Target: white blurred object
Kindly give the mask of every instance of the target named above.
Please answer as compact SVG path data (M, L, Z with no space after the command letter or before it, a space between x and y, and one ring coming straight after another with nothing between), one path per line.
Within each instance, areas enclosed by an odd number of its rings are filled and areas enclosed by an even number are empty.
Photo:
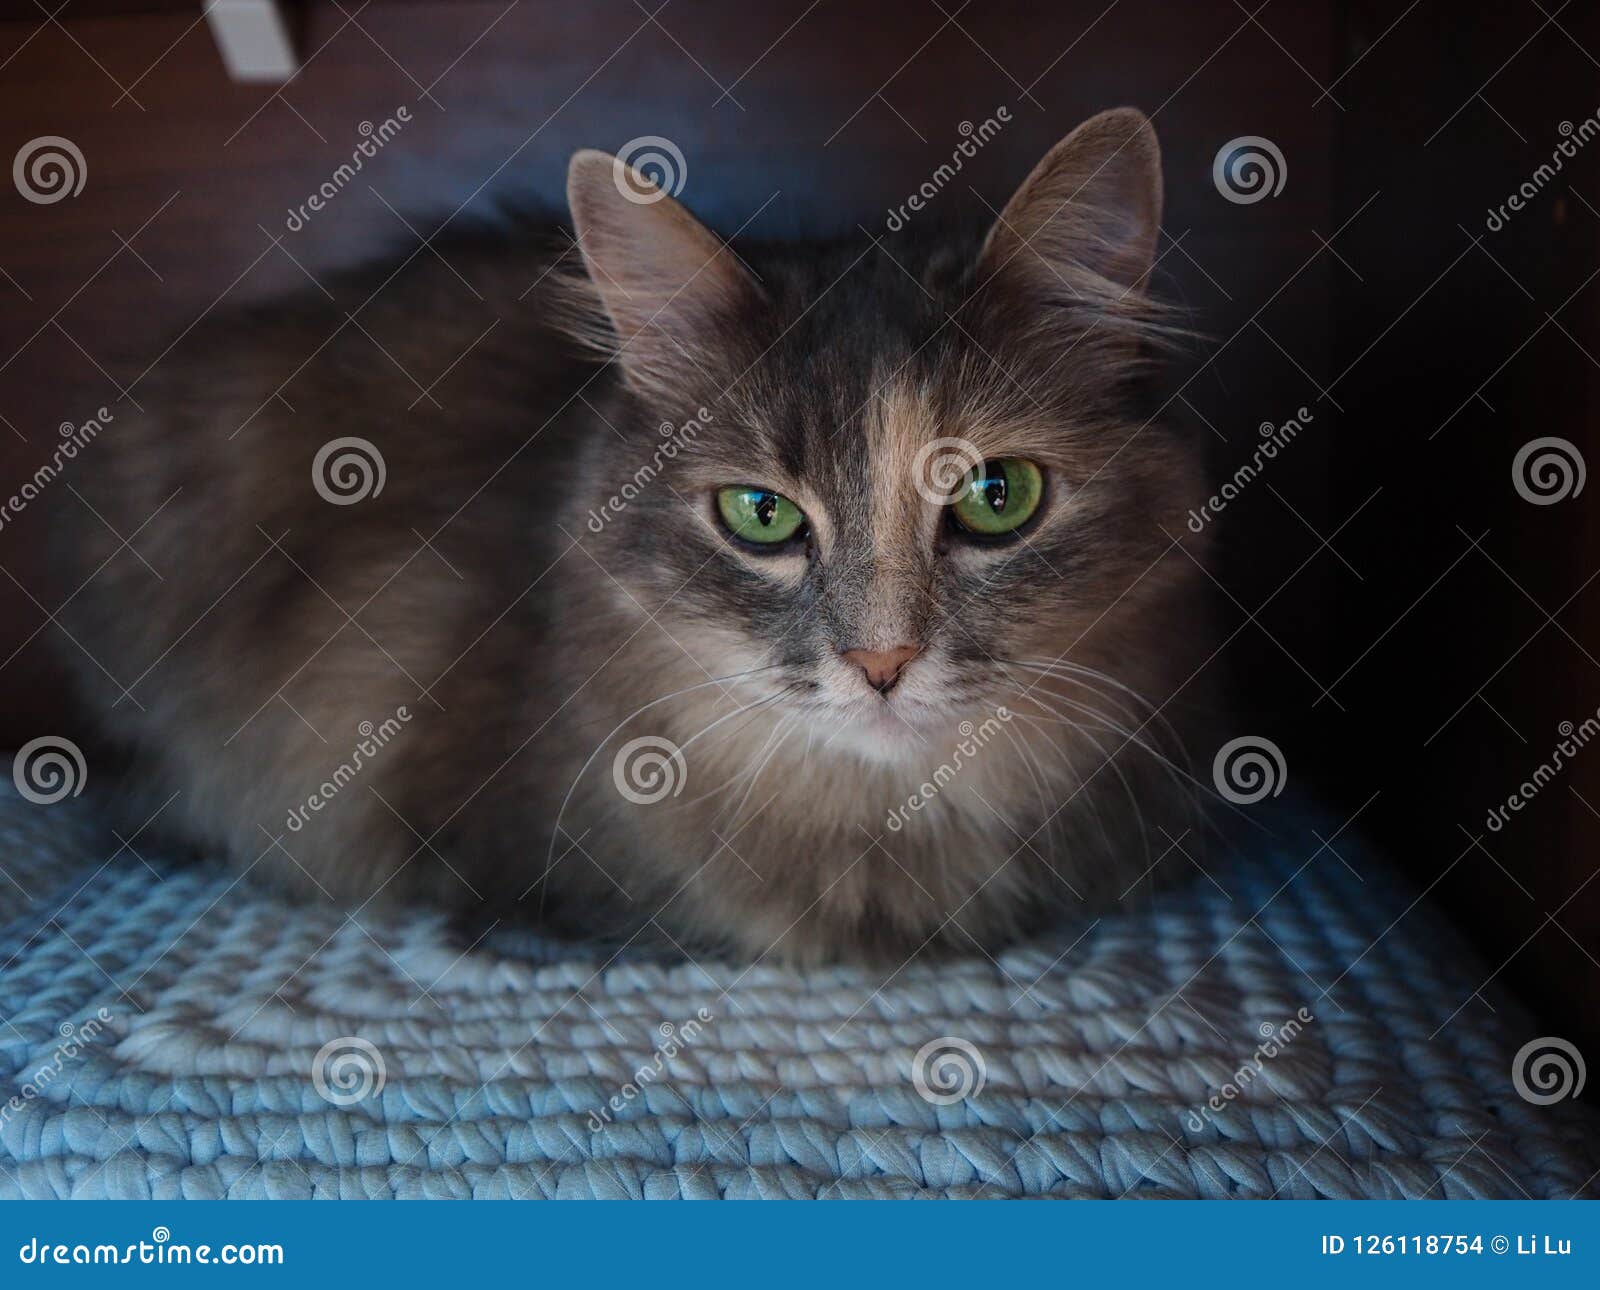
M280 82L288 79L296 70L298 65L282 5L272 0L207 0L205 15L230 77L240 82Z

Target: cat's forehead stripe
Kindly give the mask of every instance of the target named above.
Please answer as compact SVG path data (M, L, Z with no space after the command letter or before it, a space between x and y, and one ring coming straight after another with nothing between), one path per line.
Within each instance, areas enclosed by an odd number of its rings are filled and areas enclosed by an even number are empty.
M872 483L872 505L871 528L877 550L889 552L908 541L906 521L916 515L915 470L918 454L931 437L932 412L921 392L905 378L892 378L875 398L866 421L867 465Z

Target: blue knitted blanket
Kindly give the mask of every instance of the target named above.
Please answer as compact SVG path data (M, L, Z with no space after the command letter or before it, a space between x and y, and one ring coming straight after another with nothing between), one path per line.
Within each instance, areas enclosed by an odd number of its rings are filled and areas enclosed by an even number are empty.
M0 789L0 1119L0 1197L863 1197L911 1195L1109 1197L1564 1197L1587 1193L1599 1164L1594 1117L1571 1100L1539 1104L1513 1060L1539 1033L1435 915L1344 835L1333 850L1320 821L1279 819L1251 854L1220 859L1179 888L1131 894L1123 912L1077 923L994 958L911 965L894 974L839 968L807 972L550 943L504 927L465 934L433 914L298 908L215 866L176 863L110 834L87 797L38 807Z

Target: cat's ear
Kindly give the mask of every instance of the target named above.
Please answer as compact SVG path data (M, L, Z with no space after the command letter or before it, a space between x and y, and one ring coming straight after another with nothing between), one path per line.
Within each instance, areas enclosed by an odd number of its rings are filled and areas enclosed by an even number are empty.
M583 149L574 155L569 166L567 195L579 247L592 289L613 325L621 348L616 357L630 377L643 385L668 385L672 374L693 363L690 357L721 330L735 325L760 294L753 278L725 244L647 176L604 152Z
M1147 116L1134 108L1117 108L1088 119L1050 149L1007 204L988 234L978 265L978 282L998 280L1050 300L1073 295L1072 282L1086 271L1120 293L1143 286L1153 263L1162 207L1162 185L1159 144Z

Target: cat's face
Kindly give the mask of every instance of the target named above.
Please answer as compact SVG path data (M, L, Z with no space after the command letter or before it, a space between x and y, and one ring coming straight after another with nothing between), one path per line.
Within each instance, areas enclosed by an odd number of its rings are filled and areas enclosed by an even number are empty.
M592 282L625 345L620 359L628 387L598 458L589 530L626 558L606 567L637 604L690 634L681 643L711 677L746 673L747 690L813 720L825 738L874 758L901 758L961 721L1016 702L1043 663L1084 662L1117 676L1142 671L1126 651L1160 644L1119 639L1118 625L1167 592L1185 557L1171 549L1197 485L1187 453L1128 409L1151 309L1140 291L1151 261L1160 207L1159 161L1150 127L1134 112L1097 117L1051 150L985 238L909 234L872 247L752 249L740 260L668 198L642 205L624 195L609 157L581 153L574 163L570 195Z

